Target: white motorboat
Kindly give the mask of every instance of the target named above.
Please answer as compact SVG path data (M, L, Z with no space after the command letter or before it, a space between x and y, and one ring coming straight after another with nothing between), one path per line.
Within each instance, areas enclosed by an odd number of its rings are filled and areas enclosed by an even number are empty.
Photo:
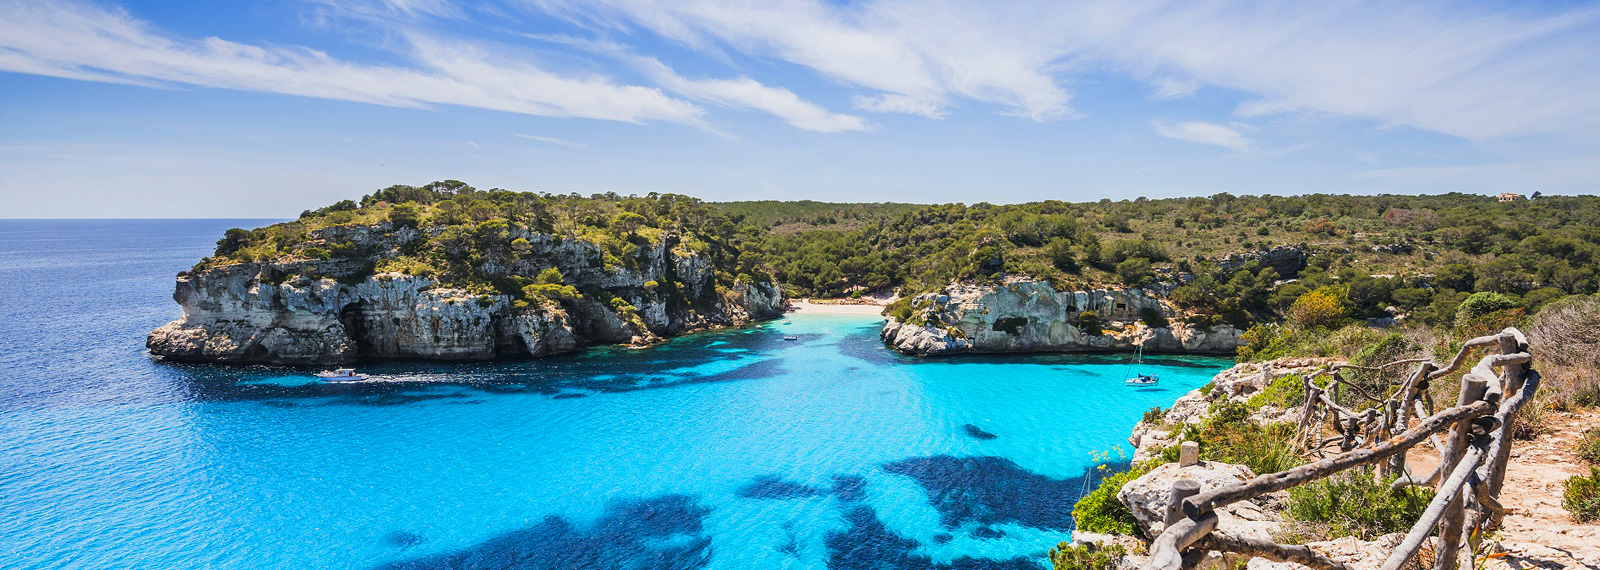
M783 337L785 341L797 341L798 337L795 335L787 335Z
M365 380L368 378L365 375L359 374L353 369L347 368L341 368L331 371L324 371L316 373L315 376L326 382L349 382Z
M1149 386L1156 385L1159 379L1157 375L1138 373L1132 378L1125 380L1125 385L1132 386ZM1141 344L1136 354L1135 358L1130 364L1130 366L1136 366L1142 363L1142 353L1143 345Z

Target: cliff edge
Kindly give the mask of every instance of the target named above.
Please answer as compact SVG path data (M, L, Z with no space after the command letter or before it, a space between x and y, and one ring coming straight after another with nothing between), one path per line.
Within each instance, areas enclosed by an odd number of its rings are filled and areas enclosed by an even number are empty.
M150 333L146 344L153 355L177 361L295 364L339 364L363 358L414 358L448 360L480 360L512 355L540 356L570 351L587 344L625 343L646 344L665 337L708 328L737 325L780 315L787 304L777 283L737 280L727 286L718 282L714 263L705 256L679 249L673 236L640 246L626 264L611 263L603 249L591 243L518 228L500 229L453 246L440 246L442 254L466 260L484 284L443 283L437 275L405 273L385 263L425 245L438 243L443 227L417 228L380 223L329 227L313 230L287 254L270 260L202 265L178 275L174 296L184 315ZM349 252L334 258L317 259L317 251Z

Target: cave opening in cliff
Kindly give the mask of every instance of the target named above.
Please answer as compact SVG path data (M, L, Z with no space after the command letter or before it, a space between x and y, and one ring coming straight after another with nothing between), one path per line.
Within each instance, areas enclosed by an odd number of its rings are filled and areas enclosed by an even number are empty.
M357 347L358 355L364 356L374 354L374 350L364 309L364 302L358 301L347 305L340 310L338 319L345 329L347 334L355 343Z

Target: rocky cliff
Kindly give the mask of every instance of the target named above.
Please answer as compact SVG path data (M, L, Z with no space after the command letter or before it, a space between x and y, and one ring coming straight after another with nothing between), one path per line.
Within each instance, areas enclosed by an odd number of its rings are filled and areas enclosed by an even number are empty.
M331 259L281 259L210 266L179 274L174 299L183 307L183 317L152 332L146 343L152 354L171 360L297 364L337 364L368 357L474 360L510 355L540 356L569 351L586 344L651 342L665 336L779 316L786 303L776 283L741 282L718 287L712 262L700 255L673 249L673 240L642 246L629 266L606 264L603 251L587 242L513 229L503 240L520 240L515 254L472 257L472 251L453 252L472 259L481 275L491 279L530 279L549 268L557 268L574 294L530 299L480 286L473 290L441 283L439 278L394 272L373 273L376 264L429 237L429 231L379 224L370 226L338 226L312 231L307 247L328 246L359 253Z
M1140 346L1152 352L1232 354L1242 343L1239 330L1225 324L1204 328L1176 321L1177 312L1158 291L1135 288L1085 291L1058 291L1043 281L1021 281L1003 285L952 285L941 292L920 295L910 300L910 315L891 315L880 335L886 344L904 353L930 355L969 352L1058 352L1132 350ZM1145 315L1157 315L1171 323L1164 327L1149 327L1141 321Z

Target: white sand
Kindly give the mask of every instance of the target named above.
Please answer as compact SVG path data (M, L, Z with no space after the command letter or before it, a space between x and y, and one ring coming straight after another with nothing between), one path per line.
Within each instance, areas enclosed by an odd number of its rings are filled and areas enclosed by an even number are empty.
M795 300L790 304L801 312L824 314L850 314L879 315L883 310L884 306L873 305L818 304Z

